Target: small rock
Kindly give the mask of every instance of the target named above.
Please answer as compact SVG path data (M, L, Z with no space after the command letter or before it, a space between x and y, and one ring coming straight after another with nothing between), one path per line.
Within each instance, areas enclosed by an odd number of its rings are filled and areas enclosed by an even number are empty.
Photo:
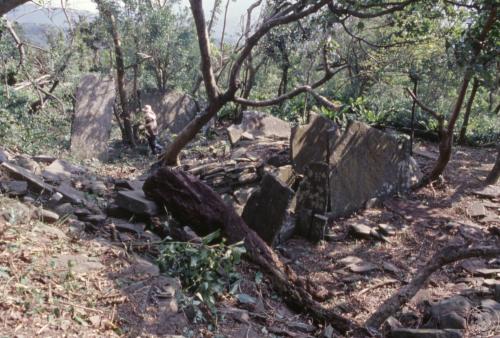
M16 164L25 169L36 175L40 175L41 173L41 169L39 164L31 158L24 156L20 155L22 156L17 156L15 160Z
M386 236L394 236L396 233L396 229L392 226L388 224L382 223L377 225L378 229L380 233Z
M64 182L54 189L58 192L63 196L65 200L73 204L80 204L84 201L85 197L84 193L73 188L69 183L65 182Z
M90 186L90 191L96 195L101 196L102 196L106 193L107 189L107 188L104 182L100 181L93 181Z
M84 169L78 166L72 164L64 160L58 159L53 162L48 166L45 169L42 174L45 179L51 182L57 182L69 180L74 176L81 175L86 171Z
M85 222L87 222L97 226L100 226L104 224L106 220L106 216L99 214L95 214L93 215L88 215L80 217L78 218L81 220Z
M364 273L372 271L376 269L378 267L371 263L362 261L364 262L358 263L349 264L347 267L349 270L355 273Z
M49 165L56 160L56 158L50 155L36 155L31 158L37 162L42 163Z
M54 211L60 216L69 215L73 213L74 209L74 207L70 204L72 203L64 203L54 208Z
M312 325L310 325L300 322L295 322L291 321L293 322L288 322L286 325L290 328L296 330L307 333L311 333L315 331L316 329L316 327Z
M321 337L326 338L333 338L335 333L335 331L331 325L327 325L323 331Z
M496 198L500 197L500 186L496 185L489 185L481 189L475 190L474 189L473 193L479 196L489 198Z
M0 149L0 164L4 162L8 162L9 160L9 156L7 152L1 148Z
M480 268L475 271L476 274L484 276L489 276L496 275L500 274L500 269L494 269Z
M479 202L476 202L472 204L467 208L467 213L469 217L474 218L480 218L486 216L486 210L483 204Z
M471 309L471 305L467 298L460 296L455 296L441 301L431 307L430 312L431 317L426 326L430 328L451 329L465 329L467 326L467 321L466 319Z
M383 261L383 269L389 272L391 272L395 274L399 274L401 272L394 264L385 261L384 263Z
M395 318L393 316L389 316L391 317L388 317L384 324L385 329L389 332L399 328L402 328L402 324Z
M238 298L239 303L244 304L249 304L253 305L257 304L257 300L253 297L247 294L242 293L237 295L237 300Z
M47 203L49 207L54 207L60 203L61 201L62 203L63 196L61 193L57 192L55 192L50 198Z
M358 257L354 256L348 256L339 260L338 262L343 265L357 264L361 264L364 260Z
M349 229L350 233L354 236L359 238L368 239L372 238L372 228L366 225L358 223L357 223L349 225Z
M56 213L52 211L45 209L39 208L41 209L36 209L36 215L39 220L46 223L54 223L58 221L59 219L59 215Z
M16 197L18 197L23 196L27 194L28 186L27 182L23 181L14 180L6 183L2 185L9 196Z

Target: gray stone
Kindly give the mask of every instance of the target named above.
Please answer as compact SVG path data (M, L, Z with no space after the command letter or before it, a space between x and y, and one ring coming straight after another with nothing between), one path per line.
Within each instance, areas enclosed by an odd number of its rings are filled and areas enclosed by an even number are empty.
M259 189L252 194L245 206L242 217L248 226L257 232L257 234L269 244L273 244L275 238L280 231L286 218L287 211L293 191L277 178L269 174L265 174L261 182Z
M10 181L3 184L2 183L3 188L8 195L10 196L19 197L23 196L27 194L28 186L27 182L23 181L13 180L15 181Z
M496 185L489 185L481 189L475 190L474 189L473 193L481 197L492 198L496 198L500 197L500 186Z
M36 175L40 175L41 174L41 170L40 166L37 162L32 159L28 157L23 155L18 155L15 159L16 164L21 167L26 169L27 170Z
M328 162L328 155L330 154L331 148L334 142L339 136L338 128L333 121L321 115L315 114L311 114L309 123L302 126L297 126L292 129L290 143L292 162L296 173L304 174L307 165L314 162Z
M106 193L107 189L107 188L104 182L100 181L92 181L91 185L90 186L90 191L94 194L99 196L103 196Z
M166 93L162 93L154 92L141 94L141 101L143 105L150 105L157 116L158 128L161 136L163 129L170 133L177 134L195 117L199 109L195 100L188 95L177 91L170 91Z
M304 177L299 186L296 196L295 215L296 213L296 226L298 234L315 242L322 238L325 234L318 234L316 230L318 229L317 224L318 219L314 215L323 215L327 212L328 198L328 178L329 166L323 162L313 162L306 166Z
M76 99L74 115L71 134L71 153L79 159L96 158L104 160L108 157L108 143L110 135L113 115L113 106L115 98L115 82L112 76L103 76L99 74L88 74L82 78L76 92Z
M38 219L43 222L48 223L53 223L57 222L60 218L58 214L52 211L46 209L40 208L35 210L35 213Z
M27 182L30 189L34 190L35 192L42 193L52 193L53 187L47 184L39 177L35 175L29 171L21 167L15 165L8 162L3 162L5 163L0 164L0 168L5 171L11 176Z
M431 306L430 313L430 317L429 321L425 326L431 328L450 329L466 329L468 316L471 309L471 305L467 298L460 296L456 296L451 298L443 300Z
M0 148L0 164L4 162L8 162L9 160L9 155L4 149Z
M349 231L353 236L365 239L368 239L372 238L372 228L366 225L359 223L349 224Z
M345 216L363 207L366 202L375 197L382 197L407 191L420 177L420 171L414 159L409 155L406 141L401 141L396 137L359 122L351 122L346 130L334 144L329 163L331 167L329 179L331 211L331 217Z
M389 337L394 338L463 338L463 333L459 330L445 329L447 330L429 329L417 329L401 328L397 328L392 330Z
M152 216L158 214L159 210L155 202L147 199L143 191L135 190L131 190L129 191L119 191L117 194L115 202L116 202L118 206L135 214L143 214Z
M241 188L235 191L234 192L234 196L238 204L242 205L244 206L247 202L250 197L258 188L256 187L248 187L244 188Z
M55 157L50 155L35 155L37 156L33 156L32 159L40 163L43 163L49 165L58 158Z
M227 130L230 141L233 145L239 141L244 133L248 136L251 135L255 138L284 139L290 139L291 129L289 123L273 116L261 112L253 111L244 111L243 116L242 123L237 125L231 125Z
M67 161L58 159L53 162L48 166L45 169L42 174L44 178L48 181L53 182L58 182L70 180L74 176L83 174L85 170L81 167L72 164Z
M65 200L73 204L80 204L84 202L85 197L84 193L72 187L69 183L63 182L62 184L55 188L55 190L61 194Z
M369 262L363 261L362 262L354 263L352 263L346 266L349 270L355 273L364 273L372 271L377 269L377 266Z
M257 303L257 300L253 297L247 294L241 293L243 294L237 294L237 296L236 296L239 302L239 303L244 304L251 304L253 305Z
M64 203L54 208L54 210L58 215L62 217L63 216L72 214L74 210L74 207L70 204L72 203Z
M473 202L467 209L467 213L469 217L474 218L480 218L486 216L486 210L483 204L479 202Z
M113 227L117 229L115 230L126 232L130 232L136 234L142 234L144 231L144 227L137 224L133 224L116 218L109 218L107 221L108 224Z

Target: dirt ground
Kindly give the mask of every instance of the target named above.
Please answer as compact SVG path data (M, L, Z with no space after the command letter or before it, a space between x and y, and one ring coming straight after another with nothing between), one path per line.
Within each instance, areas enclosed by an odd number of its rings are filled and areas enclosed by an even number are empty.
M17 201L0 196L0 209L20 214L17 220L0 226L0 337L166 337L181 335L188 337L320 337L328 324L314 325L308 316L290 310L270 287L266 277L256 282L259 271L251 264L243 263L239 269L243 277L239 290L257 299L255 304L239 304L233 295L226 295L217 301L219 316L210 322L194 323L188 307L183 309L178 281L161 275L146 253L152 253L156 238L124 241L100 231L89 233L78 224L63 220L53 224L31 221L23 215ZM453 158L447 169L444 181L407 196L389 199L377 206L331 224L328 239L316 245L295 237L277 249L283 259L301 275L326 293L322 304L361 324L387 298L407 283L435 252L448 245L484 242L500 245L499 237L492 234L492 229L500 226L500 201L482 198L473 194L492 167L495 156L494 149L457 147L454 151ZM425 304L451 295L464 294L479 299L492 297L491 290L484 287L485 280L500 280L500 275L486 277L473 273L476 267L500 268L500 258L487 261L470 260L451 265L434 274L429 282L396 317L407 327L418 327L424 320L422 313ZM146 169L148 161L131 159L126 166L119 161L103 166L96 164L94 169L98 174L124 178L141 176ZM389 224L396 232L387 242L355 238L349 234L349 224ZM466 333L468 337L492 337L500 334L500 323L477 325L470 323ZM341 260L350 255L361 259L364 272L349 271ZM487 216L472 219L469 208L476 202L486 207ZM433 164L430 158L417 155L416 159L424 170ZM437 154L435 145L426 144L419 147L431 154Z

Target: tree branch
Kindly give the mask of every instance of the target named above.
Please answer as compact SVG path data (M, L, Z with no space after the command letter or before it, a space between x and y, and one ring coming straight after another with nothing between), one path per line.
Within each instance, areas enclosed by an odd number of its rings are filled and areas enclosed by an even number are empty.
M405 88L405 89L411 97L422 109L430 114L439 121L442 121L444 117L440 114L438 113L434 110L430 108L421 102L416 96L409 88Z
M233 101L240 104L247 105L245 106L261 107L279 104L284 101L288 99L292 98L302 93L308 92L312 92L312 90L322 85L332 78L336 74L347 67L345 64L334 71L330 71L326 72L324 76L319 80L312 84L300 86L286 93L271 99L259 101L249 100L239 97L235 97Z
M21 40L14 29L11 22L6 18L5 19L5 25L10 34L14 41L19 52L19 62L18 67L19 67L23 66L25 57L26 55L23 42Z
M492 258L500 256L500 247L490 246L480 246L468 248L461 246L448 246L441 251L437 252L419 272L415 276L411 282L384 302L370 318L366 321L365 326L369 328L378 329L388 317L395 313L417 293L431 275L433 273L444 266L464 259L476 257Z
M210 44L205 19L202 2L202 0L190 0L191 8L196 27L200 51L201 57L201 68L207 94L209 101L215 101L219 94L219 89L218 89L211 61L210 48Z

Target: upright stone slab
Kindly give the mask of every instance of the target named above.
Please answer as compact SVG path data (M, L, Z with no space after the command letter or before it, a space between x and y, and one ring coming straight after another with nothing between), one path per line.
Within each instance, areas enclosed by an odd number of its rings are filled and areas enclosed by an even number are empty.
M115 83L112 76L104 76L97 74L88 74L82 78L76 92L76 101L71 136L71 153L79 159L83 159L95 157L103 160L107 159L108 145L112 123L113 109L113 105L115 98Z
M280 232L283 226L287 216L287 211L293 191L289 187L274 176L270 174L265 174L261 182L260 188L251 195L243 210L242 217L248 226L257 232L261 238L271 245L272 245L276 237Z
M329 177L331 212L331 216L336 217L346 215L363 207L366 202L375 197L381 197L408 190L412 184L418 180L420 173L418 166L414 160L409 154L406 141L388 133L378 130L360 122L352 122L347 127L345 132L334 145L329 162L331 168Z
M310 121L308 124L292 128L290 142L292 162L294 168L297 173L304 174L307 165L313 162L327 162L332 146L339 136L339 131L337 125L331 120L321 115L315 114L311 114Z
M259 138L278 139L290 139L291 129L289 123L278 118L261 112L253 111L244 111L243 116L242 123L237 125L232 125L227 128L228 133L231 144L234 144L240 140L244 134L247 139L250 134L255 139Z
M304 178L300 184L296 196L296 206L295 210L296 216L296 230L298 234L315 242L323 238L325 227L327 221L324 217L328 206L329 184L328 185L329 168L328 164L324 162L313 162L305 167L305 171Z
M176 91L170 91L165 93L154 92L150 93L145 93L141 95L141 101L142 105L150 105L157 116L158 129L161 131L163 130L167 130L171 133L177 134L194 118L199 110L197 103L192 97L187 94Z

